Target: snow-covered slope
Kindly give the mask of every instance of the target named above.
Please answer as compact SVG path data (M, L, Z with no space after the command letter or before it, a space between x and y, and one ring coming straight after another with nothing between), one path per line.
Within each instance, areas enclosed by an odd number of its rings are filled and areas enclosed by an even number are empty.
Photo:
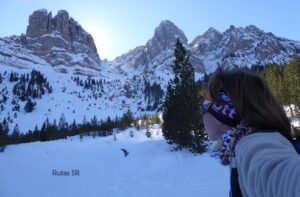
M166 143L162 136L161 130L155 126L152 130L152 138L147 138L144 130L137 131L133 127L116 134L117 141L113 141L113 136L95 138L84 136L81 142L77 135L66 140L60 140L45 142L39 142L9 146L0 156L1 165L0 172L0 196L11 197L20 196L41 197L65 197L69 196L76 197L81 197L85 196L94 197L104 196L109 197L143 197L166 196L180 197L185 196L194 197L214 197L227 196L229 189L229 168L220 165L218 161L210 157L208 153L200 155L194 155L187 151L171 152L172 146ZM55 170L57 174L65 171L66 176L52 175ZM121 149L126 149L129 153L126 158ZM129 137L130 130L133 130L134 138Z
M82 123L84 115L88 121L95 115L99 121L104 120L109 116L113 118L122 116L128 110L132 111L134 116L137 117L143 114L155 113L162 105L164 93L168 80L168 76L150 76L146 77L133 73L130 75L118 75L111 71L103 69L100 73L94 70L86 68L78 70L76 67L61 67L54 69L50 66L32 65L22 69L14 67L2 65L0 73L2 77L2 83L0 83L0 119L1 123L5 119L9 120L11 133L17 123L22 133L26 133L29 130L34 130L36 124L40 128L45 120L49 118L50 122L58 121L63 113L66 119L69 124L75 119L77 123ZM18 79L23 74L30 74L33 69L40 71L48 81L53 90L51 94L47 92L39 99L33 99L37 104L34 110L30 113L26 113L24 109L26 102L21 100L14 93L14 88L21 80L10 82L9 80L11 72L18 73ZM16 100L20 106L20 111L13 110L13 100ZM80 73L84 73L94 77L89 77ZM26 83L25 88L27 90L28 83ZM4 97L8 97L4 103ZM60 68L59 72L55 71Z

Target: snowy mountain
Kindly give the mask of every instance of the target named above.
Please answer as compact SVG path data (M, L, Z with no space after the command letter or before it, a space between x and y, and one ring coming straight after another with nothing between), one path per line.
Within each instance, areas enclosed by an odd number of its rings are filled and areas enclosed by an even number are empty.
M0 63L1 67L0 74L0 121L9 120L10 134L17 123L22 134L36 127L40 128L47 117L50 122L57 121L64 114L69 124L75 119L77 123L82 123L84 115L88 121L95 115L99 120L105 120L108 116L112 118L123 115L126 111L131 110L135 116L155 112L161 108L166 84L171 76L170 74L157 76L150 73L141 75L138 70L127 73L120 73L117 67L111 67L108 62L100 62L92 37L73 19L69 16L67 12L62 10L54 17L45 10L36 10L29 18L26 35L6 37L0 39ZM37 104L32 112L26 112L25 107L30 97ZM38 82L33 75L33 70L40 72L47 84ZM14 76L12 81L10 75ZM51 87L51 91L47 90Z
M156 75L160 73L170 73L171 69L170 66L174 58L174 44L177 38L183 43L190 55L190 60L197 73L212 72L219 66L229 69L236 67L250 67L254 65L265 65L274 63L279 64L288 64L294 54L300 56L300 42L278 37L271 33L267 33L253 25L248 26L244 28L240 27L237 28L232 25L229 29L222 33L213 28L209 28L205 33L196 37L190 44L182 31L173 22L165 20L161 22L155 30L153 37L144 45L136 48L108 63L112 67L116 69L121 73L130 73L132 69L145 73L153 73Z
M84 136L81 140L79 136L74 136L64 140L30 143L8 146L4 153L0 153L1 169L0 167L1 196L10 197L19 196L42 197L65 197L69 196L78 197L88 196L93 197L105 196L110 197L136 197L171 196L176 197L189 196L214 197L227 196L229 189L229 168L219 164L218 160L210 157L208 153L194 155L187 150L179 151L171 151L173 146L168 144L162 135L161 130L157 125L151 128L152 138L146 138L145 129L138 130L132 128L116 133L116 142L113 136L101 137ZM125 157L122 148L129 154ZM133 137L129 137L132 130Z
M93 74L98 76L102 68L118 74L129 75L133 72L137 72L140 74L160 75L160 73L167 75L172 74L170 65L174 59L174 46L176 39L180 39L189 53L191 62L197 73L213 72L218 65L227 68L257 65L264 65L272 63L282 64L288 63L293 55L300 55L300 42L278 37L271 33L267 33L253 25L250 25L244 28L231 26L223 33L213 28L209 28L204 34L197 36L194 40L189 43L183 31L169 20L162 21L155 30L153 37L146 42L145 45L139 46L120 56L114 60L101 62L95 45L92 36L83 29L80 24L70 17L67 11L63 10L58 11L57 15L52 18L52 13L42 9L33 12L29 18L29 22L25 35L0 38L0 63L17 67L25 67L32 64L50 65L60 72L65 72L65 67L77 68L74 72L88 75L91 73L85 73L85 68L90 68L98 72Z
M199 62L199 58L191 53L191 50L188 44L188 41L183 31L180 29L173 23L170 21L166 20L161 22L155 30L153 37L143 46L139 46L125 54L118 57L114 60L108 63L111 67L116 68L122 73L130 72L132 69L137 70L143 73L151 73L155 75L162 73L168 74L172 72L171 66L173 62L174 58L174 52L176 40L179 39L190 53L191 56L190 59L197 72L202 73L205 71L204 67L197 62Z
M253 65L263 65L275 63L278 64L288 64L294 54L300 56L300 42L278 37L271 33L267 33L253 25L248 26L244 28L240 27L237 28L232 25L229 29L222 33L215 29L211 28L202 35L195 38L190 44L192 50L201 60L208 73L214 71L217 65L229 69L235 67L250 67Z
M0 38L0 120L9 119L10 131L17 123L23 133L33 129L36 125L41 127L47 117L52 122L64 114L69 124L74 119L80 123L85 116L89 120L95 115L100 120L109 117L122 116L127 110L131 110L135 116L150 113L157 113L161 109L168 81L173 75L171 68L174 58L174 46L177 39L181 40L190 55L190 60L196 71L196 79L202 78L204 72L213 72L218 65L228 68L243 66L260 65L271 63L287 63L294 54L300 55L300 42L277 37L271 33L267 33L252 25L245 28L232 26L223 33L213 28L209 28L207 32L197 37L190 44L182 30L170 21L166 20L161 22L155 30L153 36L143 46L139 46L111 61L101 61L97 52L92 36L64 10L58 11L57 15L52 18L52 13L45 10L37 10L30 15L26 34ZM27 93L34 90L38 96L32 100L37 104L31 113L27 113L24 108L27 103L28 95L22 98L15 92L22 92ZM33 69L39 72L48 83L46 88L46 82L42 85L35 83L34 77L30 77ZM16 76L16 80L9 80L12 73ZM51 92L47 91L51 86ZM24 77L29 79L24 81Z

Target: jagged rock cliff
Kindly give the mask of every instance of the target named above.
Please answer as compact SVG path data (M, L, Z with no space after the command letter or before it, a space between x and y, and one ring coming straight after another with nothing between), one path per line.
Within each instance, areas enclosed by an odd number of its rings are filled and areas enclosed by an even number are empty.
M29 22L26 33L21 35L3 39L9 49L4 52L17 59L23 54L17 54L21 51L31 55L27 58L29 62L36 63L31 56L36 56L42 59L54 67L65 66L74 66L85 67L100 70L100 66L101 62L92 36L83 29L79 23L69 16L68 12L64 10L59 10L56 16L52 17L52 13L44 9L33 12L29 18Z

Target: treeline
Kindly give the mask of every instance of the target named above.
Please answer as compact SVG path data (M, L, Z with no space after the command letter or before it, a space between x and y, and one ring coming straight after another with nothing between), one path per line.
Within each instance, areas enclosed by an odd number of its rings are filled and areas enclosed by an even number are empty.
M75 120L69 125L64 114L62 114L58 122L55 120L51 123L47 117L40 129L36 125L34 130L29 130L26 134L21 133L18 124L16 124L11 134L10 134L8 122L5 118L1 124L0 122L0 147L4 148L6 145L23 143L39 141L47 141L66 138L68 136L72 136L82 134L97 136L104 136L111 135L114 128L124 129L130 126L134 122L134 118L131 111L127 111L122 117L115 117L115 119L112 119L109 117L105 120L98 121L95 115L89 122L84 116L82 123L78 124Z
M94 91L97 90L98 92L101 91L103 92L103 86L106 82L106 80L105 79L101 80L103 79L96 80L92 78L89 75L87 79L83 80L78 77L79 76L75 77L72 76L71 78L78 86L82 86L85 89L90 89Z
M144 79L145 88L144 89L144 100L147 101L147 105L146 110L148 111L152 111L156 110L160 112L163 101L164 91L162 90L160 85L154 82L153 84L152 84Z
M19 73L11 72L9 77L9 81L12 82L18 82L14 85L13 90L13 94L18 97L21 101L25 101L30 98L35 99L39 98L40 99L46 93L52 93L53 89L52 86L50 86L48 81L46 77L38 71L37 71L33 69L30 74L21 74L19 77Z
M92 97L96 99L107 96L106 92L111 90L122 89L120 90L126 98L132 99L140 97L142 95L146 104L145 107L138 106L138 111L160 111L163 103L164 91L161 87L159 83L155 82L151 84L146 78L141 79L139 76L134 75L132 79L123 85L120 80L107 81L104 79L95 79L89 76L87 78L83 79L78 76L74 77L72 75L71 79L75 82L77 86L81 86L85 90L91 90L92 94L87 97L92 99ZM70 94L75 94L84 101L84 95L81 95L80 92L75 91ZM114 96L113 96L108 99L114 99ZM158 79L161 80L160 76ZM143 82L144 86L141 85ZM126 101L121 101L124 102Z
M295 56L289 64L285 65L279 65L275 64L269 65L262 67L252 67L252 69L258 72L264 76L267 81L269 87L274 95L283 106L289 106L291 110L292 108L291 104L295 105L295 109L290 111L293 113L290 115L300 117L300 59Z
M25 112L32 112L37 103L32 100L35 99L41 99L44 94L49 93L49 94L53 92L52 86L50 86L48 81L46 77L38 71L33 69L30 73L24 74L20 74L12 71L9 75L6 71L3 77L0 73L0 80L1 84L6 75L9 77L8 82L14 83L12 90L14 96L11 101L12 107L12 111L20 111L20 106L19 101L26 102L24 108ZM7 103L9 96L7 87L5 87L1 90L0 107L0 111L4 111L4 109Z
M255 65L251 67L251 70L260 74L265 78L271 91L281 104L283 106L288 106L292 109L292 104L297 107L292 111L292 116L298 116L300 119L300 61L299 57L294 56L289 64L283 65L274 64L262 66ZM203 79L198 82L201 88L200 91L202 95L206 88L211 74L205 74Z
M71 80L72 80L77 84L75 85L82 87L83 89L83 91L74 91L70 93L73 94L74 94L83 101L86 101L93 98L96 100L103 97L107 98L107 94L106 94L105 90L116 89L111 87L113 87L117 84L121 84L120 80L106 81L108 80L102 79L95 79L90 76L86 77L88 78L83 79L78 76L73 77L72 75ZM86 95L84 94L79 93L82 92L84 93L85 90L90 90L91 92L91 94Z

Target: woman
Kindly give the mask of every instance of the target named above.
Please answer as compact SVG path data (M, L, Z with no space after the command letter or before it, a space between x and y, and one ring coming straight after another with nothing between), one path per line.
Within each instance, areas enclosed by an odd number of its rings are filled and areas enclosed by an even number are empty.
M223 165L229 165L231 170L231 192L230 196L273 197L292 197L300 196L300 158L293 144L287 139L291 139L291 130L290 123L283 109L278 103L270 91L265 80L259 75L245 68L243 69L237 69L221 72L219 68L210 79L204 101L201 107L202 118L210 140L219 140L213 153L213 156L218 157Z

